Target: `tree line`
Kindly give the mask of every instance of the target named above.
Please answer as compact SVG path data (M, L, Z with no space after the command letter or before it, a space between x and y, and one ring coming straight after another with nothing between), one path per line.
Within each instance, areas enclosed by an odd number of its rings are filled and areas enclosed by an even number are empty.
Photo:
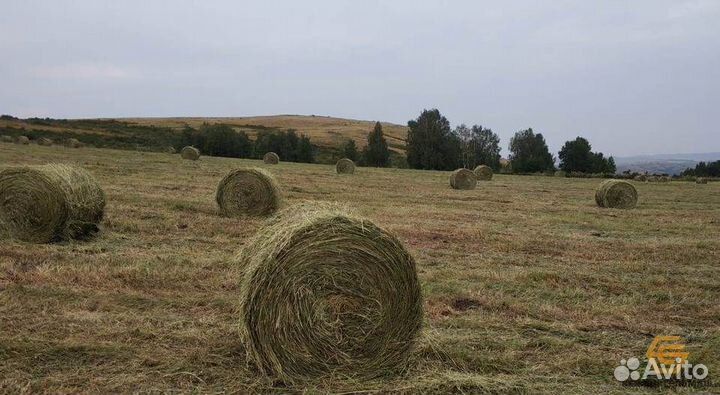
M408 166L415 169L438 170L452 170L462 167L471 169L481 164L489 166L496 171L501 170L500 137L490 129L479 125L468 126L463 124L451 129L450 122L436 109L422 111L418 118L409 121L406 144L406 158ZM517 173L533 173L555 171L555 158L550 152L544 136L530 128L516 132L509 142L511 171ZM593 152L589 141L581 136L574 140L566 142L558 154L560 169L569 173L596 173L615 174L616 168L613 156L606 157L600 152ZM368 138L367 153L358 154L354 142L350 140L344 150L345 157L355 160L359 157L366 165L383 167L389 165L386 143L382 134L381 126L378 122Z
M720 177L720 160L712 162L700 162L693 168L688 168L681 173L681 176L709 177Z

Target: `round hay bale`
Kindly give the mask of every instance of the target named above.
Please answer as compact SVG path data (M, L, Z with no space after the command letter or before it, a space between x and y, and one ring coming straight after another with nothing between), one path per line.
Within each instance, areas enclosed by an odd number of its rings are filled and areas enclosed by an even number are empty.
M341 158L336 164L336 170L337 174L353 174L355 170L355 165L353 161L347 158Z
M658 182L659 180L657 176L649 176L648 178L647 176L647 181L650 182Z
M373 378L403 372L422 324L423 303L414 260L397 238L366 219L357 217L339 205L307 202L284 210L270 221L244 248L238 259L245 273L242 281L240 309L241 333L250 360L265 374L275 376L289 382L326 376Z
M474 170L474 172L478 181L487 181L491 180L493 176L493 172L492 168L486 165L478 165Z
M707 184L708 182L707 178L699 177L695 179L696 184Z
M50 164L41 166L13 167L0 171L0 221L3 225L5 234L12 238L30 242L41 243L66 239L81 239L95 234L104 214L105 196L103 191L92 175L80 167L56 164Z
M197 148L190 146L185 146L181 151L181 155L182 159L191 160L195 161L199 159L200 157L200 152Z
M267 152L263 157L263 162L266 164L278 164L280 160L279 156L276 153L272 152Z
M81 148L83 145L80 141L74 138L71 138L67 140L67 146L71 148Z
M16 143L24 145L26 145L30 144L30 141L28 137L26 136L18 136L16 142Z
M3 135L1 136L0 137L0 141L2 142L11 143L15 141L13 138L13 137L7 135Z
M265 170L254 168L244 168L231 171L219 182L216 194L216 201L223 215L234 217L246 215L251 216L260 216L272 214L279 208L281 200L280 188L272 175Z
M602 182L596 191L595 197L598 207L610 208L629 209L636 207L638 196L637 191L633 185L626 181L614 179L612 179Z
M646 182L647 180L647 176L643 174L640 174L636 176L635 175L634 180L637 181L642 182Z
M53 143L51 139L43 137L42 137L37 140L37 144L43 146L51 146Z
M468 190L474 189L476 186L477 180L476 176L474 172L464 168L455 170L451 173L450 178L450 185L453 189Z
M171 146L167 146L164 151L167 153L171 154L175 154L177 152L175 148Z
M558 170L554 172L554 176L557 177L567 177L567 173L566 172L561 170Z

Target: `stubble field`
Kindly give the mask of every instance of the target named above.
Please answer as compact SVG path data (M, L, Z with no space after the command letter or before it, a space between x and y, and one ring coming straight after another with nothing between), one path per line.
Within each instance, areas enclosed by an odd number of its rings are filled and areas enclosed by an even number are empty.
M594 189L601 180L499 175L471 191L450 190L447 172L359 168L354 175L336 175L333 166L282 163L271 167L258 161L203 157L197 162L183 161L176 155L109 150L0 144L0 166L61 162L79 164L93 173L105 190L108 202L102 233L92 241L39 245L0 241L0 393L125 393L129 392L270 393L300 392L367 393L682 393L718 391L720 351L720 185L679 182L636 185L641 199L635 210L599 209L594 204ZM294 388L260 376L245 360L244 348L237 337L237 311L241 271L233 258L246 239L262 226L262 221L219 217L214 199L216 185L229 170L243 166L266 167L282 185L285 207L304 200L340 201L397 235L416 259L425 301L425 321L409 373L393 380L316 382ZM700 388L681 385L623 385L613 379L613 369L623 357L643 356L654 335L680 335L687 344L691 362L707 364L710 374Z

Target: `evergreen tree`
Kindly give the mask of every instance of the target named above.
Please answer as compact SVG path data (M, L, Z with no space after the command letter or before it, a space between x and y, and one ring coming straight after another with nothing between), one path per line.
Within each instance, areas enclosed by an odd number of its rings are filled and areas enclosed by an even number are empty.
M559 152L560 166L559 164L560 169L566 172L581 172L586 173L593 172L593 168L597 166L596 159L591 151L591 144L584 138L578 136L575 140L567 141Z
M357 162L359 158L359 153L357 149L357 147L354 141L355 140L349 139L345 146L344 147L342 152L342 156L351 160L355 162Z
M296 151L295 156L297 162L306 163L314 163L314 148L311 143L310 139L306 135L301 135L299 139Z
M408 122L409 129L407 137L406 148L408 165L413 168L420 169L451 170L461 166L463 157L461 139L451 132L449 121L436 109L423 111L417 119Z
M203 153L212 156L246 158L251 156L252 148L252 144L247 135L243 132L236 132L231 126L218 124L212 125L205 124L201 127L200 132L204 137L204 141L202 145L196 145Z
M511 140L509 145L511 165L514 172L525 173L543 172L550 170L554 170L554 160L549 151L546 141L541 133L535 134L531 128L517 132Z
M363 151L363 156L364 162L367 166L382 167L387 167L390 163L390 155L380 122L376 122L374 130L368 134L368 141L367 145Z

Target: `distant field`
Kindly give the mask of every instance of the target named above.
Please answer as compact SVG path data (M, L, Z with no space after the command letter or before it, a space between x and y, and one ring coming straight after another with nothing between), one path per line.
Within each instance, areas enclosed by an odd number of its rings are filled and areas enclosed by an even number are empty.
M259 130L267 128L277 130L294 129L310 138L312 143L322 151L339 150L352 138L361 149L367 144L367 134L374 129L375 122L318 116L278 115L277 116L210 118L115 118L116 124L108 123L112 119L82 120L71 120L67 122L52 120L44 124L42 120L35 122L16 120L0 119L0 134L21 135L20 128L35 135L52 138L57 141L72 137L89 144L102 144L101 139L113 135L119 138L120 148L139 147L160 150L166 146L155 146L151 135L163 132L167 129L178 132L187 126L198 128L204 123L217 124L226 124L232 126L237 130L243 130L253 139ZM382 123L384 133L390 149L399 154L404 154L407 130L405 126L387 123Z
M500 175L469 192L449 189L447 172L360 168L351 176L337 176L332 166L291 164L264 165L259 161L203 157L197 162L181 161L178 155L102 149L28 146L0 143L0 166L68 162L82 165L94 174L107 192L108 205L101 235L92 241L44 245L0 242L0 393L123 393L142 391L197 393L459 393L552 393L556 394L691 393L694 389L665 384L659 387L618 384L612 375L621 358L642 357L654 335L681 335L687 343L691 361L708 365L710 374L700 391L719 392L720 356L720 183L701 185L685 182L636 184L640 197L639 207L627 211L596 208L592 195L600 180ZM271 170L282 186L286 206L306 199L344 202L398 236L416 259L425 299L425 323L409 374L389 381L311 383L307 387L289 388L260 376L246 363L243 345L237 339L240 270L232 258L263 221L220 218L213 198L218 181L232 168L256 165ZM324 121L305 117L299 131L331 139ZM371 123L346 125L357 139ZM244 118L237 123L286 122L281 120ZM401 138L401 128L386 128L386 133ZM164 119L173 126L187 120Z

